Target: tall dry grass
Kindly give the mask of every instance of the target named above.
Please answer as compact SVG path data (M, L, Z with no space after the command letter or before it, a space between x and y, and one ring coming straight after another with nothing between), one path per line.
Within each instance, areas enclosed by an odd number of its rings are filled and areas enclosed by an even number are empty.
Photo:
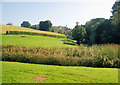
M29 63L46 64L55 65L72 66L81 66L98 67L114 67L119 68L120 66L120 58L119 49L120 45L110 44L106 44L108 45L96 45L89 47L81 45L79 48L54 48L50 49L40 48L33 48L20 47L12 46L2 46L2 60L5 61L11 61L22 62Z

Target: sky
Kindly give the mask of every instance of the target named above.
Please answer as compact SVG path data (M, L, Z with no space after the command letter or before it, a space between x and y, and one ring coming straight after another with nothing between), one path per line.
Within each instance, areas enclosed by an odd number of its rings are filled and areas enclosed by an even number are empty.
M29 21L32 25L37 24L39 24L40 21L50 20L52 22L53 26L66 26L66 25L70 28L74 28L74 27L76 24L76 22L79 22L80 26L81 24L83 25L88 21L92 20L90 19L100 18L104 18L109 19L111 15L112 7L116 0L73 0L75 1L70 0L62 1L64 0L59 1L51 0L53 1L39 0L28 0L30 1L20 0L17 1L13 0L3 0L2 3L2 24L13 23L13 25L18 26L20 26L23 21Z

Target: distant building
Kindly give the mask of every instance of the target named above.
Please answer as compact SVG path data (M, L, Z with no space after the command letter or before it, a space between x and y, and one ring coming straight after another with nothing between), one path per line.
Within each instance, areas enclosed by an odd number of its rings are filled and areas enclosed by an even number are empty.
M5 25L9 25L13 26L13 24L12 23L8 23Z

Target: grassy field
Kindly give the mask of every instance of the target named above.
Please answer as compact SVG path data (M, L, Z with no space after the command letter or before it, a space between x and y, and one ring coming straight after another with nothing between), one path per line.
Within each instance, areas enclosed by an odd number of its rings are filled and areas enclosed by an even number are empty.
M13 45L17 46L32 47L47 47L48 48L57 47L55 48L60 47L74 47L76 46L72 45L63 44L63 41L61 41L65 39L59 38L48 37L42 36L38 36L26 35L26 37L21 37L21 35L2 35L2 45Z
M9 30L10 31L20 31L29 32L42 33L56 35L65 36L65 35L51 32L45 31L41 31L28 28L21 27L17 26L3 25L1 25L2 27L2 33L7 33L5 32Z
M48 65L34 64L22 63L16 62L16 60L20 58L15 55L13 56L15 49L13 47L13 51L10 51L10 49L8 49L5 51L8 56L12 58L12 57L17 58L15 61L15 62L12 62L2 61L2 82L5 83L118 83L118 69L114 68L96 68L77 66L58 66ZM72 48L74 47L78 47L78 46L63 44L64 39L60 38L56 38L50 37L41 36L25 35L25 37L21 37L21 35L5 35L3 34L2 37L2 45L6 46L8 45L19 46L21 49L21 45L23 47L30 47L30 49L34 48L43 47L38 54L39 55L45 57L48 61L53 60L53 58L55 58L59 60L61 59L61 62L65 61L66 64L66 60L74 63L75 62L80 60L78 60L80 57L82 62L83 60L83 64L90 63L95 61L95 59L99 61L100 59L104 60L105 63L103 64L107 65L117 63L114 65L118 64L118 62L117 58L119 54L118 53L118 45L114 45L110 44L106 45L102 45L98 46L96 45L89 47L82 46L82 45L78 48ZM62 35L60 34L50 32L40 31L39 31L27 28L20 27L16 26L2 25L2 34L3 32L4 34L7 30L16 31L23 31L30 32L45 33L58 35ZM36 51L35 49L33 52L35 54L32 54L32 52L33 51L28 51L25 54L33 55L37 55L34 51ZM59 50L53 49L54 48L60 48ZM51 49L43 50L47 48L51 48ZM35 57L35 60L40 60ZM85 62L84 58L88 59ZM68 47L73 47L71 48L66 48ZM22 51L17 52L19 53L19 52L22 53ZM65 47L63 50L62 47ZM15 52L16 55L18 53L16 52ZM27 56L24 58L27 59ZM49 59L46 58L48 56ZM97 56L98 58L98 59L96 58ZM65 59L62 58L64 57ZM8 60L10 59L9 57ZM8 55L7 53L8 51Z
M118 69L108 68L94 68L86 67L82 67L60 66L47 65L35 64L20 63L16 62L3 62L2 60L2 82L5 83L117 83L118 81ZM41 81L40 81L39 77L40 78L45 78L45 80ZM36 75L39 78L37 79L35 80Z

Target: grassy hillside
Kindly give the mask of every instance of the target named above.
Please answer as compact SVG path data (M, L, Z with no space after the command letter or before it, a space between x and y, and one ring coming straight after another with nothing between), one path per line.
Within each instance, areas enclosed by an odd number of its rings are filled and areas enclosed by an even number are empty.
M38 36L26 35L26 37L21 37L21 35L2 35L2 45L13 45L17 46L32 47L46 47L50 48L55 47L55 48L60 47L76 47L72 45L63 44L63 41L61 41L65 39L59 38L48 37L42 36Z
M7 33L5 32L9 30L10 31L22 31L29 32L42 33L54 35L66 36L65 35L51 32L43 31L36 30L28 28L21 27L17 26L3 25L2 26L2 33Z
M118 81L118 69L108 68L98 68L82 67L74 67L68 66L70 67L64 66L58 66L46 65L34 64L30 64L14 62L2 62L2 82L5 83L36 83L67 83L117 83ZM40 80L41 78L45 78L45 80L41 81ZM39 79L34 79L37 77Z

